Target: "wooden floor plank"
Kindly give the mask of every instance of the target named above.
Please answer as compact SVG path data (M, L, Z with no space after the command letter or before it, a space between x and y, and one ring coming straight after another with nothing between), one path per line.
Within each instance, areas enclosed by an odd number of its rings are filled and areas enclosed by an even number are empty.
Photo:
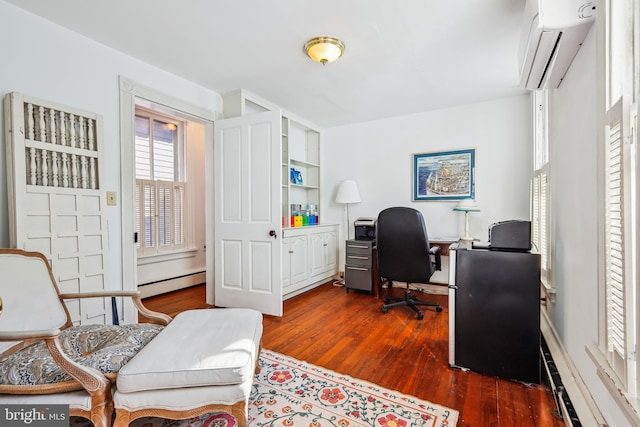
M424 320L417 320L415 313L406 307L391 308L385 315L381 311L382 300L365 293L351 291L347 293L343 288L328 283L320 287L285 301L283 317L265 316L263 342L265 348L391 389L455 409L460 412L458 427L516 426L561 427L565 424L554 416L555 404L549 391L544 385L534 386L494 378L448 366L448 309L446 295L418 295L420 299L438 302L443 308L441 314L423 307ZM197 286L185 290L145 299L144 304L151 309L174 315L181 311L194 308L206 308L204 286ZM393 294L402 295L403 289L394 289Z

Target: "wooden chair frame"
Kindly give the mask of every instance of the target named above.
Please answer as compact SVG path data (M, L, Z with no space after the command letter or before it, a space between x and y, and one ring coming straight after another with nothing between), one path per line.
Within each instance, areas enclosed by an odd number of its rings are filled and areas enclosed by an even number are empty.
M2 356L8 355L40 340L44 340L53 360L73 378L74 378L91 397L91 410L70 407L70 415L83 417L88 419L97 427L110 427L114 410L111 386L115 379L107 377L95 369L83 366L70 359L62 350L59 338L61 331L73 325L64 300L69 299L92 298L130 297L141 315L148 319L148 323L166 325L173 319L169 316L148 310L142 303L139 291L129 291L74 293L60 293L50 265L46 257L42 253L25 251L18 249L0 249L0 256L7 254L17 255L42 259L47 268L50 279L67 318L66 322L63 326L46 330L24 331L0 330L0 341L20 342L4 352ZM0 385L0 393L11 394L41 394L38 390L38 386L14 386ZM68 385L61 385L59 389L51 388L52 393L70 392ZM5 300L5 312L7 308Z

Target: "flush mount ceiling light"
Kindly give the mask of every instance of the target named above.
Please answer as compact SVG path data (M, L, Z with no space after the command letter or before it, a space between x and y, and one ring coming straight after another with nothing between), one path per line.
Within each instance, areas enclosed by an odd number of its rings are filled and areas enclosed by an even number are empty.
M345 46L344 42L335 37L329 36L318 36L320 37L315 37L307 41L304 46L304 51L311 59L324 65L325 65L338 59L342 54L344 52Z

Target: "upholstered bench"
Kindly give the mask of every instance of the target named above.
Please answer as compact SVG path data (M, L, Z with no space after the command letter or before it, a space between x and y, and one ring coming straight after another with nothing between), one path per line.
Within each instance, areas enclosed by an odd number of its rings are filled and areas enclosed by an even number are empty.
M247 426L247 407L253 379L258 367L257 360L259 355L262 332L262 314L254 310L229 308L220 309L191 310L180 314L119 371L117 382L117 389L114 395L114 404L116 412L115 427L127 426L133 420L143 417L158 417L172 419L184 419L212 412L227 412L234 416L239 427Z

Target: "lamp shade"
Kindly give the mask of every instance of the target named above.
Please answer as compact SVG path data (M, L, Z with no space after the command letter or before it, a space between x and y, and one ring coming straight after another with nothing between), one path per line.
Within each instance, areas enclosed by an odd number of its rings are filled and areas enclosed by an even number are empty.
M357 186L356 182L353 180L345 180L340 183L335 202L340 203L357 203L361 201L360 195Z
M311 39L305 43L304 50L311 59L317 62L324 64L332 62L339 58L342 54L345 48L344 43L336 37L328 36L319 36Z
M473 199L462 199L464 200L460 200L458 204L453 208L454 211L473 212L479 212L480 210L479 208Z

